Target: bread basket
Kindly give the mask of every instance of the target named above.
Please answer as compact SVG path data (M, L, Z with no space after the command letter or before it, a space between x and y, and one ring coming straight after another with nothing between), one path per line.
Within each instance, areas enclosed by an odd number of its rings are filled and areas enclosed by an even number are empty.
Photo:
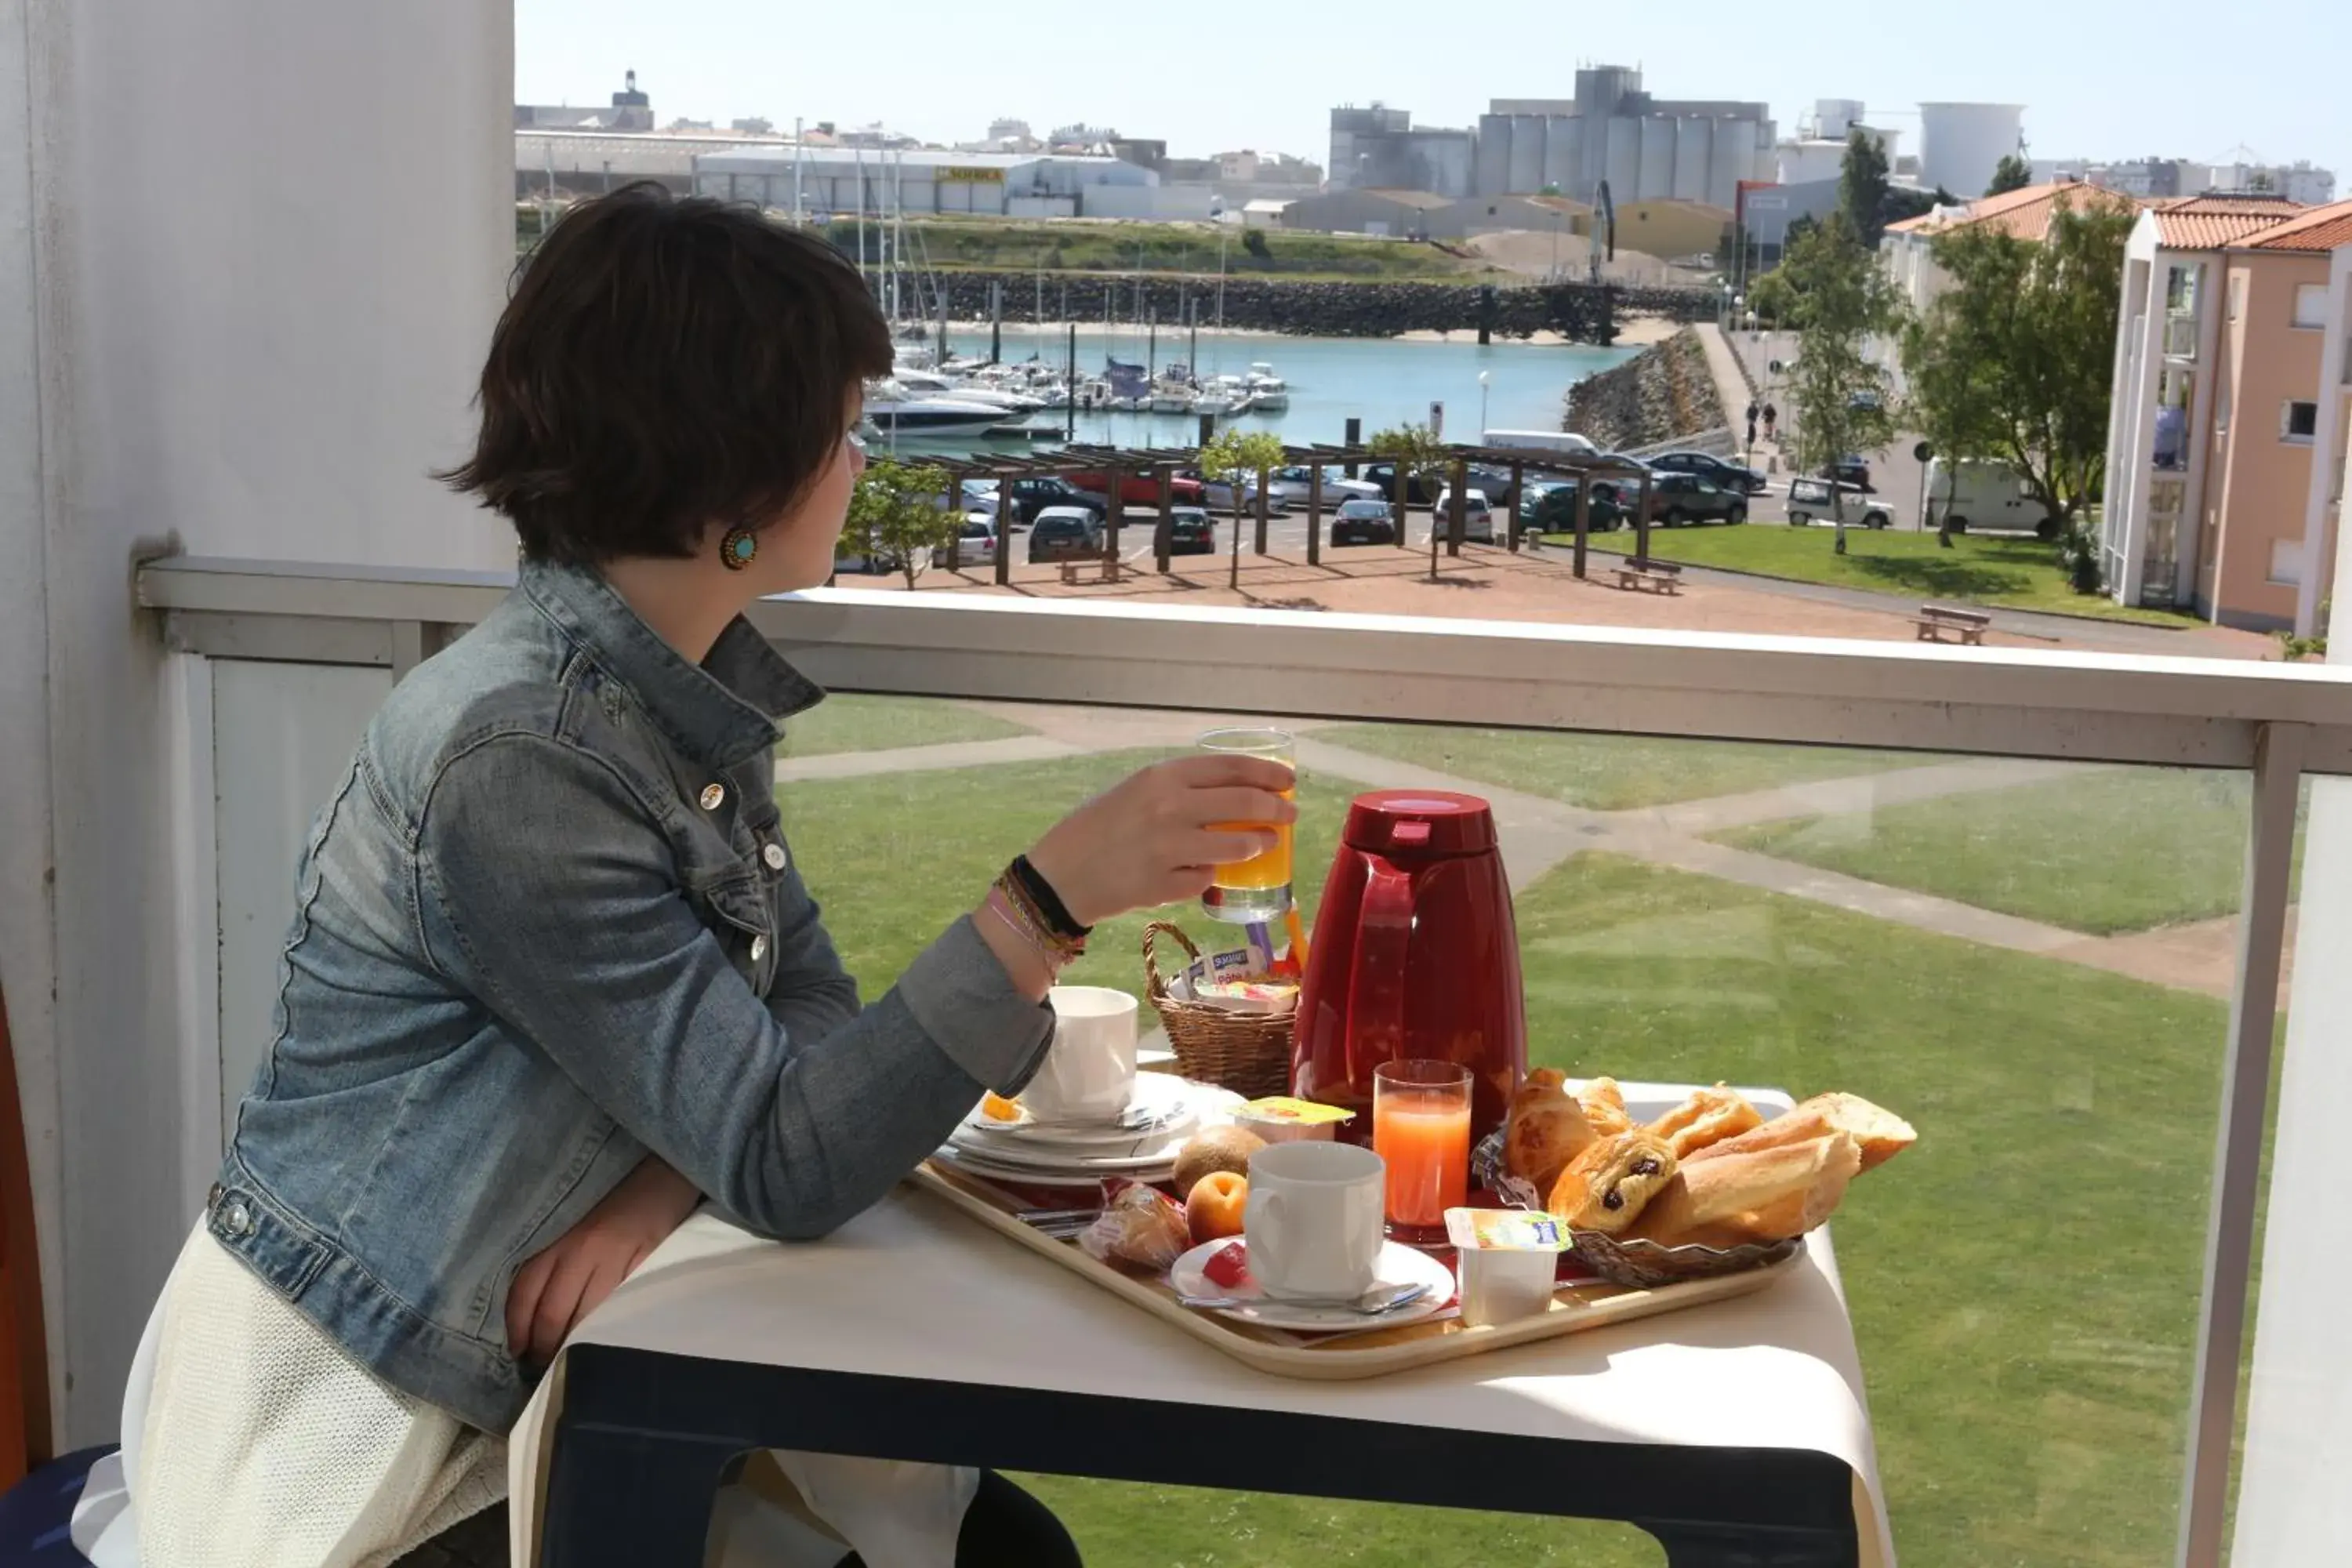
M1695 1245L1668 1247L1646 1240L1620 1237L1588 1230L1570 1230L1575 1258L1594 1274L1614 1284L1643 1289L1737 1273L1780 1262L1802 1248L1802 1237L1721 1248ZM1504 1156L1504 1133L1500 1129L1481 1142L1472 1155L1473 1183L1494 1192L1507 1204L1537 1212L1544 1208L1543 1195L1524 1180L1508 1173Z
M1198 947L1181 929L1165 921L1147 925L1142 942L1148 996L1166 1028L1181 1075L1187 1079L1213 1084L1252 1099L1285 1094L1288 1091L1295 1014L1248 1014L1171 997L1159 959L1159 944L1164 937L1181 947L1186 965L1201 955Z

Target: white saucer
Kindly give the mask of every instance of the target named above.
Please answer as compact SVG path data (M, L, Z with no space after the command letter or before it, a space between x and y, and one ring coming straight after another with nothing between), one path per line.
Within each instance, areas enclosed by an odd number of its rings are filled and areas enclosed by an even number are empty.
M1411 1305L1375 1317L1345 1309L1303 1306L1265 1298L1253 1279L1229 1289L1215 1283L1203 1272L1207 1259L1227 1245L1247 1246L1240 1237L1232 1237L1202 1244L1181 1255L1171 1268L1170 1284L1181 1296L1236 1296L1249 1299L1245 1305L1216 1310L1221 1315L1265 1327L1308 1331L1356 1331L1374 1327L1386 1328L1420 1321L1451 1306L1456 1290L1452 1269L1422 1251L1394 1241L1385 1242L1375 1269L1377 1285L1429 1284L1429 1292Z
M1083 1189L1099 1194L1106 1177L1102 1174L1070 1172L1062 1169L1027 1168L997 1163L948 1144L936 1151L931 1158L949 1168L991 1182L1017 1186ZM1136 1178L1149 1182L1166 1179L1173 1170L1142 1173Z
M1032 1132L1043 1136L1112 1133L1146 1134L1170 1127L1181 1117L1198 1118L1209 1107L1225 1102L1240 1103L1240 1098L1209 1085L1193 1084L1173 1074L1141 1070L1138 1075L1127 1106L1119 1114L1087 1118L1041 1119L1016 1099L1013 1102L1018 1116L1009 1121L987 1116L977 1103L964 1120L965 1126L997 1133Z

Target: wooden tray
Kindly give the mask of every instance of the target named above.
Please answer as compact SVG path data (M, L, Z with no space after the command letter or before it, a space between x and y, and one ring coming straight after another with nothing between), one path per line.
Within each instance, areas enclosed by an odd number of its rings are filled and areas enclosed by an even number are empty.
M1784 1260L1745 1273L1643 1290L1596 1280L1560 1286L1547 1314L1503 1325L1467 1326L1453 1316L1337 1336L1302 1336L1180 1306L1166 1282L1127 1272L1094 1258L1073 1241L1054 1240L1015 1216L1016 1199L928 1161L909 1177L910 1184L1193 1337L1262 1372L1293 1378L1339 1380L1371 1377L1739 1297L1765 1289L1803 1256L1801 1250Z

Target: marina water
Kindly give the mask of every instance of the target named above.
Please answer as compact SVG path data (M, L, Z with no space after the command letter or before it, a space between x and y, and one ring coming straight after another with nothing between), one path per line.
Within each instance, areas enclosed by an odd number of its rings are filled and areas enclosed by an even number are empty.
M1197 375L1244 374L1254 362L1267 362L1289 385L1289 406L1281 412L1254 411L1219 426L1274 432L1291 444L1339 443L1349 417L1360 418L1365 437L1386 427L1430 420L1432 404L1443 404L1444 437L1475 443L1481 433L1481 372L1486 373L1485 427L1499 429L1559 429L1567 389L1579 380L1632 358L1636 349L1499 342L1481 347L1469 333L1448 342L1221 334L1200 334ZM1194 416L1081 411L1076 416L1076 439L1129 447L1190 446L1198 433ZM1108 335L1099 324L1077 330L1077 365L1080 375L1102 374L1107 356L1140 365L1150 350L1145 334L1127 327ZM1003 333L1003 358L1013 363L1038 355L1058 371L1066 355L1066 329L1006 325ZM910 454L1029 450L1031 443L956 437L928 440L901 437L898 449ZM948 346L959 356L986 357L991 348L987 331L950 331ZM1188 361L1190 334L1163 330L1157 340L1157 366ZM1056 409L1028 416L1033 423L1061 428L1064 414Z

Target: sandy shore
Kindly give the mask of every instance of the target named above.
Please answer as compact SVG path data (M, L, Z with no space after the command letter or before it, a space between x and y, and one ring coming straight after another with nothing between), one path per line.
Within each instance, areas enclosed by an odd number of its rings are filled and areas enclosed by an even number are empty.
M1666 341L1681 330L1682 323L1662 318L1636 317L1621 321L1614 347L1643 348ZM1396 335L1396 341L1436 342L1475 340L1474 329L1454 332L1415 331ZM1535 346L1587 346L1551 331L1533 332L1525 342ZM1496 342L1518 342L1523 340L1497 336Z

